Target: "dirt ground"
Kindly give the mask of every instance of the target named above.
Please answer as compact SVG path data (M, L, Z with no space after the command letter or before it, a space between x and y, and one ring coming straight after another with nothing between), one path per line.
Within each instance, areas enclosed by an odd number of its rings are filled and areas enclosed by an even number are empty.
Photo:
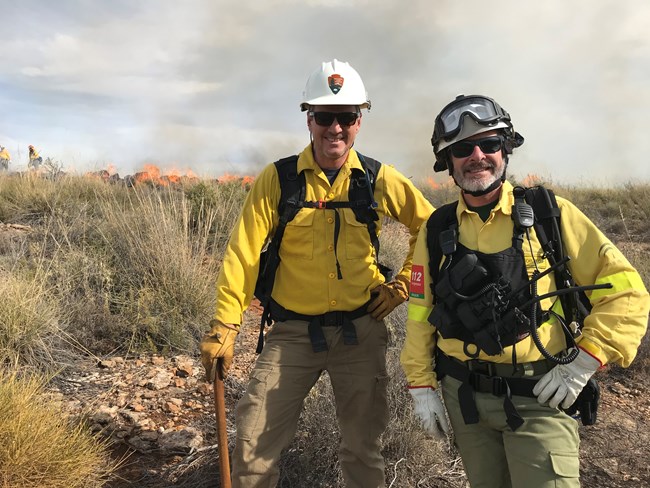
M182 487L196 487L219 486L213 394L210 386L202 380L202 370L197 358L139 358L121 359L115 366L108 357L101 368L98 363L88 362L69 369L55 385L55 389L77 410L90 407L99 412L117 411L108 429L104 423L104 431L112 431L116 458L127 455L118 479L108 484L108 488ZM610 367L597 374L601 387L601 401L596 426L581 426L581 486L595 488L650 487L650 426L650 380L641 375L637 368L632 370ZM254 351L257 339L257 312L253 309L247 312L247 325L244 329L233 369L226 383L226 397L230 450L234 441L234 406L246 386L248 374L256 358ZM187 428L200 432L200 445L180 452L167 452L150 437L156 432L181 430ZM147 379L166 371L178 371L178 362L193 365L187 378L173 380L169 388L152 389ZM133 427L134 410L147 418L139 426Z

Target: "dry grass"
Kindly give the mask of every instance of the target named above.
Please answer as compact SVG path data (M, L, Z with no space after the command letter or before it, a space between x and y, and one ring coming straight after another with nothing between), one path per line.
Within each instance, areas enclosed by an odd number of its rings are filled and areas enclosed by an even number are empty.
M104 486L117 467L117 463L110 460L107 446L88 433L84 426L71 424L61 413L60 405L42 395L44 381L36 378L19 379L16 374L2 374L0 378L0 487L5 488L91 488Z
M222 255L247 191L238 183L224 184L202 181L164 189L146 185L130 188L81 177L61 177L55 180L26 176L0 176L0 222L26 225L32 230L0 238L0 362L8 369L53 368L54 360L82 354L100 355L148 350L165 353L182 351L195 355L197 342L214 309L214 282ZM71 427L60 413L41 397L39 381L19 382L14 375L0 375L0 443L10 438L3 432L31 432L30 438L20 440L20 449L0 448L0 486L101 486L101 478L112 469L80 427ZM406 305L393 312L388 323L391 334L388 356L390 405L393 417L383 437L387 487L464 487L464 476L456 453L444 444L426 438L412 416L410 400L398 357L404 338ZM650 283L650 265L647 260L650 243L650 186L630 185L619 188L576 188L550 185L557 194L571 199L616 243L639 270L645 283ZM324 377L308 397L296 438L283 459L281 486L341 487L335 414L330 383ZM408 235L402 227L387 221L382 228L380 261L398 271L407 248ZM436 206L457 199L457 188L444 184L439 188L424 187L425 196ZM650 373L650 341L646 337L631 371ZM209 485L201 476L207 466L199 462L183 476L196 487ZM86 462L77 468L57 455L73 456L82 451ZM57 437L45 429L57 427L72 440ZM80 476L83 482L59 481L64 474ZM51 436L47 447L36 442L38 436ZM20 414L7 413L9 408L20 410ZM81 468L95 471L79 475Z

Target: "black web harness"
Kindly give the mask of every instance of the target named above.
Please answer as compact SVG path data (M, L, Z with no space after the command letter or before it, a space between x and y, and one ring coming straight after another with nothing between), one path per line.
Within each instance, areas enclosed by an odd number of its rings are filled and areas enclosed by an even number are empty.
M365 315L367 304L352 312L342 312L336 311L314 316L300 314L284 308L271 297L280 260L279 250L287 224L304 208L311 208L321 210L334 210L335 225L334 230L334 250L338 280L343 279L337 253L337 246L341 223L338 209L351 208L357 221L366 225L370 241L374 249L376 261L378 259L380 246L377 231L377 222L379 218L376 210L378 205L374 198L376 178L382 163L357 152L363 170L352 168L347 201L305 201L306 185L304 172L297 173L298 156L294 155L275 162L281 189L281 195L278 207L279 223L270 242L261 255L260 268L254 294L260 300L263 310L257 348L257 354L262 351L264 340L264 328L274 322L290 320L304 320L309 322L309 332L314 352L327 351L327 346L321 326L343 326L344 344L358 344L356 333L352 320ZM381 272L386 274L387 268L376 262Z
M523 422L511 399L512 394L533 397L532 390L537 381L524 377L543 374L558 364L568 364L578 355L573 333L566 325L574 322L580 326L591 308L584 291L608 287L612 285L576 286L567 264L569 257L564 254L560 229L560 211L553 193L540 185L533 188L514 187L512 247L499 253L487 254L469 250L458 242L457 202L445 205L434 212L427 223L427 244L430 258L431 290L435 306L429 318L443 337L463 340L465 354L472 359L463 362L447 356L438 350L436 358L436 372L440 380L447 374L462 382L458 392L461 411L467 424L478 422L478 412L473 397L475 391L504 396L504 408L509 426L514 432ZM538 336L537 328L553 314L563 328L569 352L561 357L554 356L547 351ZM550 266L543 273L536 269L528 278L522 246L530 228L534 228L542 250L542 257L549 260ZM545 360L517 365L515 344L529 335ZM481 349L489 355L501 354L504 347L513 345L512 364L504 365L476 359ZM537 296L537 280L551 272L555 274L556 291ZM543 299L556 296L561 302L563 317L552 309L542 311L539 304ZM470 354L469 346L477 348Z

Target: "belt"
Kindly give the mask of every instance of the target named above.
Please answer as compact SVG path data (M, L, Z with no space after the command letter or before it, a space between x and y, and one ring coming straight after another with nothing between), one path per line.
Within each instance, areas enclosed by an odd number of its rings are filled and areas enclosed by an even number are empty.
M556 365L550 361L544 360L526 363L510 364L495 363L479 360L462 361L448 356L438 350L436 357L436 372L439 380L448 375L462 382L458 390L458 395L461 411L466 424L478 423L479 417L474 397L473 392L490 393L496 396L504 396L504 410L506 414L508 424L514 432L524 422L511 400L512 395L531 397L535 397L532 391L538 380L525 377L543 375Z
M318 352L328 351L328 347L321 327L342 327L344 345L358 345L358 340L354 324L352 321L367 314L367 308L370 302L370 300L357 309L350 311L332 311L317 315L311 315L301 314L285 308L278 304L275 300L271 299L269 305L271 319L275 322L284 322L288 320L297 320L309 322L308 330L313 351Z

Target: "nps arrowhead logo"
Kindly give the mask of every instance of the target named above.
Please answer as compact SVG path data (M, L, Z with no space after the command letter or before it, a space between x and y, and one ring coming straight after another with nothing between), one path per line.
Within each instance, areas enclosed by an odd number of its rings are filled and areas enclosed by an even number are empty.
M341 89L343 85L344 79L343 77L337 74L332 74L332 75L328 77L328 85L331 91L336 95Z

